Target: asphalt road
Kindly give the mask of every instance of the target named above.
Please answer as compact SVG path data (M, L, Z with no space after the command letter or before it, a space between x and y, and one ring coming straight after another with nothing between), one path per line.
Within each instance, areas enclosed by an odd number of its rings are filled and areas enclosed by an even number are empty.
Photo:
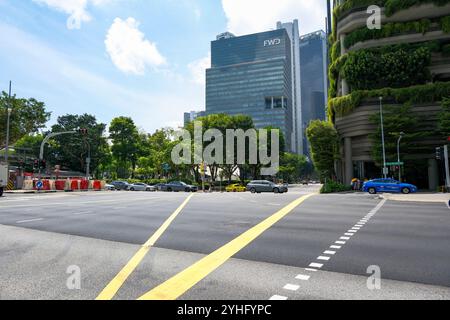
M184 290L176 289L178 299L450 299L450 210L445 204L386 201L366 194L314 195L293 207L288 206L298 199L317 191L316 187L300 187L284 195L237 193L194 194L180 210L176 210L190 195L183 193L142 193L118 192L27 195L8 195L0 200L0 299L95 299L117 274L135 258L136 252L145 252L114 295L114 299L136 299L148 292L162 294L174 276L197 278ZM367 268L377 266L381 272L381 289L369 290ZM67 288L70 266L77 266L81 272L81 290ZM142 246L152 235L156 242L150 247ZM263 221L268 223L263 230L257 228ZM190 275L187 268L194 268ZM196 266L205 259L205 264Z

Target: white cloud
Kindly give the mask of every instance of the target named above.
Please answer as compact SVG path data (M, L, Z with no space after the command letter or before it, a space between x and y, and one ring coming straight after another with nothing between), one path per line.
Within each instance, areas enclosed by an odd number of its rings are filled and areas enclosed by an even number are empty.
M69 15L69 17L67 20L67 27L70 29L81 29L81 23L90 21L92 19L87 10L88 5L101 5L110 1L108 0L31 0L39 4L44 4L54 9L65 13Z
M205 85L206 81L206 69L210 68L211 64L211 53L207 53L209 54L203 58L194 61L188 65L188 68L191 74L192 80L195 84Z
M182 123L183 112L195 106L204 104L202 96L204 90L196 85L177 81L170 81L170 88L153 89L151 84L138 87L117 82L109 76L104 75L72 61L72 57L56 50L43 41L28 33L0 21L0 34L5 35L0 42L0 59L5 65L10 67L1 69L5 79L17 77L21 81L16 81L14 87L15 92L20 96L28 97L32 96L39 100L46 102L47 109L52 111L52 119L50 125L55 121L57 117L66 114L79 114L86 113L95 114L98 120L108 124L114 116L124 115L132 117L139 126L150 132L165 126L171 126L176 127ZM18 75L27 75L24 79ZM51 87L54 90L45 90Z
M287 22L295 19L299 19L300 31L303 34L325 28L326 6L326 1L308 0L235 0L222 0L222 5L226 16L228 20L228 31L232 32L238 35L260 32L275 29L277 21Z
M167 60L159 52L155 44L146 39L144 34L139 29L139 24L134 18L130 18L123 20L117 17L108 32L105 41L106 49L114 64L118 69L125 73L136 74L144 74L147 67L155 68L165 64Z

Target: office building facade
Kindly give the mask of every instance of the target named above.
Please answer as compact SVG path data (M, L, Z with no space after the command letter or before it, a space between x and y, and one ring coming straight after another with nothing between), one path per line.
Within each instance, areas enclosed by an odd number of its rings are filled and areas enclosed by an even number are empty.
M188 112L184 113L184 126L185 126L189 123L197 119L197 118L206 116L206 112L204 111L190 111L192 112Z
M218 40L211 42L211 68L206 71L206 114L218 114L223 113L231 115L243 114L251 116L257 128L272 127L280 128L285 137L287 151L293 152L297 151L296 135L294 126L295 122L293 108L292 53L291 40L286 29L282 28L276 30L255 34L236 37L229 33L218 36Z
M326 120L326 110L328 90L327 63L327 43L325 31L317 31L300 37L299 50L300 48L301 97L300 109L301 117L301 133L300 137L303 141L302 147L302 151L304 155L310 156L309 146L306 135L306 130L311 121L316 120Z

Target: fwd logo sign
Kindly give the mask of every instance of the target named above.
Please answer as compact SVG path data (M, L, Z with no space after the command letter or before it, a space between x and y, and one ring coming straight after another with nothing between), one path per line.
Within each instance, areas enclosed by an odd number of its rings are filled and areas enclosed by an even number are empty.
M273 46L281 44L281 39L280 39L276 38L278 39L274 39L266 40L264 42L264 47L271 46Z

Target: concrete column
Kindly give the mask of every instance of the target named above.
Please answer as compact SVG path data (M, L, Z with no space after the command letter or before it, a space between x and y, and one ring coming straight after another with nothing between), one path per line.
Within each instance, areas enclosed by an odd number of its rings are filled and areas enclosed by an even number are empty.
M341 55L343 55L347 53L347 51L344 45L346 35L345 34L341 34L340 37L340 45Z
M428 162L428 173L429 189L432 191L436 191L439 186L439 169L438 164L436 159L429 159Z
M352 139L349 137L344 139L344 147L345 167L344 171L345 173L345 184L350 184L352 179L354 178L353 175L353 171L352 150Z
M349 87L347 81L344 79L342 79L342 96L350 94L349 93Z

